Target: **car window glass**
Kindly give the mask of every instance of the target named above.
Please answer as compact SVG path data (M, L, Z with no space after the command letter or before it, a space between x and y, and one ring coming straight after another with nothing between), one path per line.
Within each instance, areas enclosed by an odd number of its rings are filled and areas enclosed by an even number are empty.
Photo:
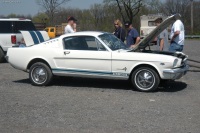
M148 21L148 26L156 26L156 25L155 21Z
M99 51L106 51L106 49L101 42L97 39L96 38L96 43Z
M83 50L96 51L100 48L97 47L98 44L96 38L91 36L76 36L74 37L68 37L63 39L64 45L64 49L75 50ZM103 50L103 46L99 46L102 48Z
M50 32L54 32L54 28L52 28L51 27Z
M31 21L15 21L13 22L14 24L14 33L20 33L20 30L31 31L36 30L35 27Z
M88 50L97 50L97 45L94 37L85 37L86 42L88 46Z
M110 49L114 51L117 50L121 49L128 50L130 49L126 46L128 45L126 45L119 39L115 36L115 35L106 33L99 36L99 37Z
M0 33L13 33L13 29L12 22L10 21L0 21Z

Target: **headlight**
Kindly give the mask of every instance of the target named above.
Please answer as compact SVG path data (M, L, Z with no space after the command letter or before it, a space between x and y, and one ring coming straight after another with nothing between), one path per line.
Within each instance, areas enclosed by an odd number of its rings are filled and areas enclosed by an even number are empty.
M178 59L175 59L173 63L173 67L176 67L178 62Z

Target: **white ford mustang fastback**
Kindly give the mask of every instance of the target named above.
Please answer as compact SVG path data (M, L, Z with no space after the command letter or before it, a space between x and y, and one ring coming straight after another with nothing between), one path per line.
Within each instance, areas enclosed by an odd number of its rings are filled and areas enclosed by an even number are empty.
M176 52L176 53L147 50L149 44L156 36L177 19L179 18L179 15L175 15L168 18L145 38L143 39L135 49L130 49L112 34L101 32L79 32L71 34L66 34L54 39L45 41L45 37L32 31L28 36L27 31L22 31L27 47L23 48L10 48L7 53L6 57L9 63L15 68L29 73L29 78L33 85L41 86L45 86L49 84L54 76L69 76L88 77L131 80L134 88L140 91L155 91L162 80L173 80L181 78L187 71L189 67L186 63L187 59L186 55L180 52Z

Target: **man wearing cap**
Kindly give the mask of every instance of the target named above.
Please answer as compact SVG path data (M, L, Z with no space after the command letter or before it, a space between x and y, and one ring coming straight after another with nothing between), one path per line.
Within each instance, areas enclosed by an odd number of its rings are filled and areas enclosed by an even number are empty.
M138 31L134 28L133 29L132 23L127 21L126 23L125 21L125 26L128 31L126 39L126 43L128 47L129 46L131 48L133 48L139 43L140 39Z
M76 32L76 22L77 20L72 16L71 16L67 19L68 23L67 26L65 28L65 34L72 33Z

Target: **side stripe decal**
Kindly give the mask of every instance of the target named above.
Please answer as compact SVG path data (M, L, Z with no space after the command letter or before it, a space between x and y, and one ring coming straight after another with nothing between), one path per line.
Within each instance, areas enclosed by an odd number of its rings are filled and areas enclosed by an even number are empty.
M54 71L58 71L63 72L61 71L66 72L80 73L84 73L93 74L106 75L113 75L113 73L109 72L103 72L93 71L79 70L74 70L60 69L51 69Z
M35 32L37 35L40 41L40 43L44 42L45 41L41 33L42 32L36 31Z
M34 42L34 44L39 44L40 43L37 36L34 31L29 31L30 34Z

